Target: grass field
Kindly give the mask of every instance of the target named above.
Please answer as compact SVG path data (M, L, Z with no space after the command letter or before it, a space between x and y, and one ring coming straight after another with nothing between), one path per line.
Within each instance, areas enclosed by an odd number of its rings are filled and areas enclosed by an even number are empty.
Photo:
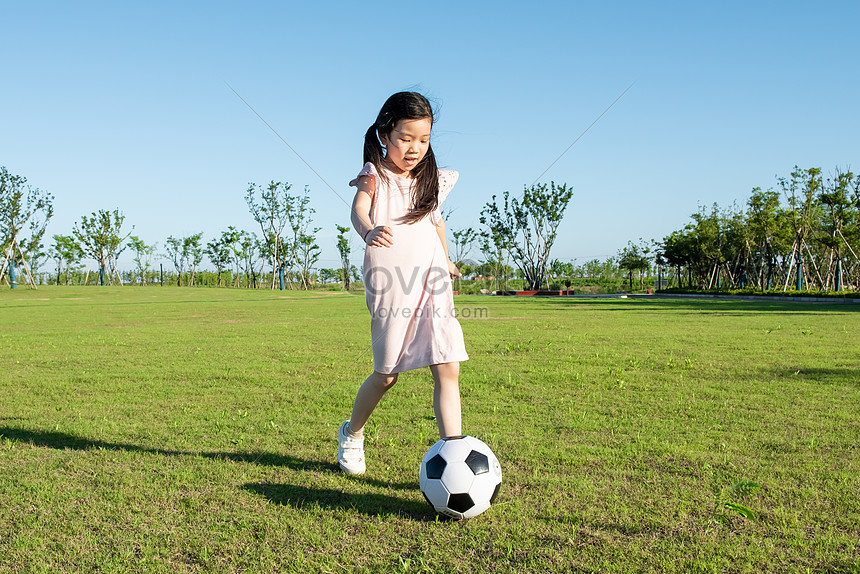
M860 572L860 306L733 301L458 297L457 305L473 317L461 319L471 360L461 366L465 432L486 440L502 462L504 477L498 503L482 516L466 522L438 521L418 490L418 463L436 437L429 370L405 373L367 425L367 475L350 478L338 473L335 458L337 425L347 417L358 385L370 371L369 318L362 295L178 288L45 288L0 293L0 572Z

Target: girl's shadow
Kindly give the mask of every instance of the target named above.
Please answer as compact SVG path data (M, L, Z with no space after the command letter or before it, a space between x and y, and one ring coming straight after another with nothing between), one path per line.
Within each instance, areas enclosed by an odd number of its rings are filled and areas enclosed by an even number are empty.
M34 430L0 426L0 437L36 446L64 450L89 450L94 449L146 453L155 455L180 457L187 456L247 463L263 466L276 466L300 471L335 472L339 470L338 464L321 461L308 461L288 455L257 451L233 452L195 452L150 448L132 444L110 442L92 439L55 431Z
M197 457L287 468L291 470L342 474L336 463L301 459L290 455L265 452L190 452L148 448L137 445L96 440L55 431L46 431L0 426L0 437L37 446L62 450L84 450L98 449L146 453L160 456ZM252 483L244 485L244 489L266 497L270 502L301 508L315 507L351 510L374 516L382 514L405 514L419 520L431 520L436 514L426 503L385 494L350 494L334 489L319 489L287 484ZM349 479L361 481L374 488L393 490L418 490L418 482L391 483L367 477L357 477Z

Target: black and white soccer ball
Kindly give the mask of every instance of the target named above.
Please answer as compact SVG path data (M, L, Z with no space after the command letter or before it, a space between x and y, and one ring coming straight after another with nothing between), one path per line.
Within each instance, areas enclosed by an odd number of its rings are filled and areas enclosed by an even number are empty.
M469 436L444 438L430 448L421 462L419 476L419 488L431 506L439 513L457 519L472 518L486 511L495 500L501 486L502 474L498 459L487 445L479 439Z

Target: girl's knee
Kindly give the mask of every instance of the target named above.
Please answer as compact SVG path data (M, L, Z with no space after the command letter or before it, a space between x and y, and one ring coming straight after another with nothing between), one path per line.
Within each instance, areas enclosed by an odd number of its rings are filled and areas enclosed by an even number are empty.
M378 385L385 390L389 389L397 382L398 378L398 373L388 374L374 372L375 378Z
M452 380L457 381L459 377L460 369L460 362L455 362L451 363L445 363L431 366L431 371L435 379L438 381L444 382Z

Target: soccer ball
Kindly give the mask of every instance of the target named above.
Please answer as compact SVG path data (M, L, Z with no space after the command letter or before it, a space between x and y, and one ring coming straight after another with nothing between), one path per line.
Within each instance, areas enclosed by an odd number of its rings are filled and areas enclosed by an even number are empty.
M502 476L499 461L488 446L478 438L468 436L446 438L439 441L430 448L421 462L419 476L419 488L431 506L439 513L455 519L472 518L486 511L494 501L500 489Z

